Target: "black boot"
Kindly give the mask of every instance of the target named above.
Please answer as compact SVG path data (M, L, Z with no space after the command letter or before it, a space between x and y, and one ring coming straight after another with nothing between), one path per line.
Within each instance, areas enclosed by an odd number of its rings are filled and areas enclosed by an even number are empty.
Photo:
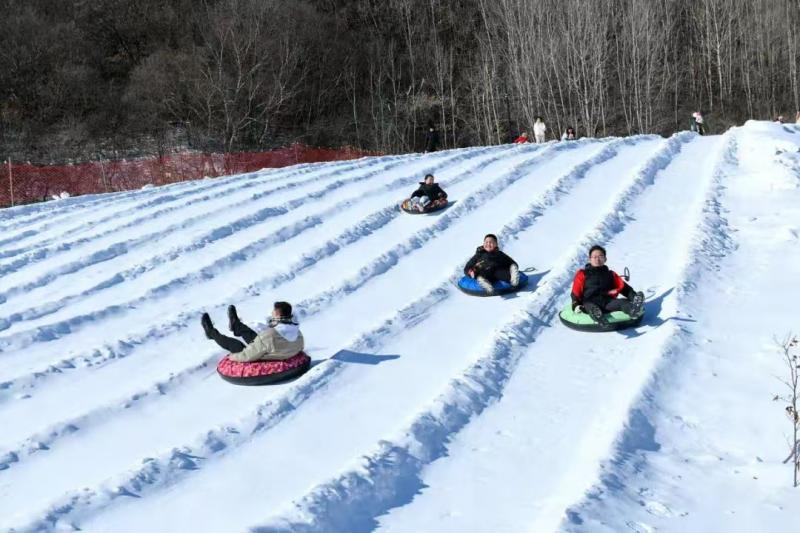
M643 292L636 292L632 300L631 307L631 316L634 318L641 316L643 314L644 296Z
M209 339L214 339L216 331L214 327L210 317L208 313L203 313L201 319L201 324L205 333L206 337Z
M608 323L606 318L603 312L600 307L594 304L589 303L584 305L584 309L586 310L593 320L603 327L607 327Z
M229 322L229 330L235 334L237 330L236 326L241 323L237 313L236 309L234 305L229 305L227 309L227 314Z

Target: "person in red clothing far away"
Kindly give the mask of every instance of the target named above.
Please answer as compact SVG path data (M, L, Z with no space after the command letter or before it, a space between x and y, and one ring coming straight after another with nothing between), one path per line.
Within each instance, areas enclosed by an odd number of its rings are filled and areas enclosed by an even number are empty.
M606 267L606 251L602 246L594 245L589 249L589 262L576 273L573 283L571 295L572 299L572 309L576 312L586 312L598 323L605 326L607 322L604 315L614 311L622 311L633 318L641 316L643 312L644 296L643 292L636 292L615 272ZM619 294L626 298L618 299Z
M514 141L514 143L525 143L529 142L528 135L526 131L523 131Z

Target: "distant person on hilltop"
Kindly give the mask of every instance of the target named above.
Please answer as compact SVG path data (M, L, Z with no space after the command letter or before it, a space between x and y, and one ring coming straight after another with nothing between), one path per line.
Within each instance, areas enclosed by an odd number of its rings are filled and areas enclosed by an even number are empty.
M575 140L577 139L576 134L576 133L573 127L569 126L568 126L563 134L562 133L561 139L562 141Z
M775 120L775 122L780 124L784 124L784 119L783 115L778 115Z
M546 131L547 129L542 117L537 117L534 124L534 134L536 143L544 143L546 138Z
M432 122L428 123L428 130L425 136L425 152L433 152L437 150L439 145L439 134L436 130Z
M702 113L699 111L697 111L692 114L691 131L695 131L700 135L704 135L706 131L704 123L704 119Z
M524 131L512 142L515 143L525 143L529 142L528 132Z

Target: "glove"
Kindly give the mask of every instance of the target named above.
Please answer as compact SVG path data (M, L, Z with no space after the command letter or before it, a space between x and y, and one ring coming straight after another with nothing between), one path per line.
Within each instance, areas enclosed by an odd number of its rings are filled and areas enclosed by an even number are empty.
M475 273L474 269L470 269L469 271L468 269L468 275L469 277L474 279L475 277Z
M575 307L574 310L575 313L583 313L583 309L582 305L579 305Z

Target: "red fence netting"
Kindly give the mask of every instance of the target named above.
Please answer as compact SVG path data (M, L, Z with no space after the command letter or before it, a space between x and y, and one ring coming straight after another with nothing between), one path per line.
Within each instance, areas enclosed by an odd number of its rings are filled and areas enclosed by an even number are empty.
M296 164L354 159L361 157L380 154L347 148L332 149L324 148L314 148L299 144L266 152L245 152L222 154L180 153L157 157L126 160L105 160L69 165L55 165L45 166L4 162L0 168L0 206L18 205L45 200L64 191L71 196L86 194L138 189L148 184L161 185L183 181L254 171L264 168L278 168Z

